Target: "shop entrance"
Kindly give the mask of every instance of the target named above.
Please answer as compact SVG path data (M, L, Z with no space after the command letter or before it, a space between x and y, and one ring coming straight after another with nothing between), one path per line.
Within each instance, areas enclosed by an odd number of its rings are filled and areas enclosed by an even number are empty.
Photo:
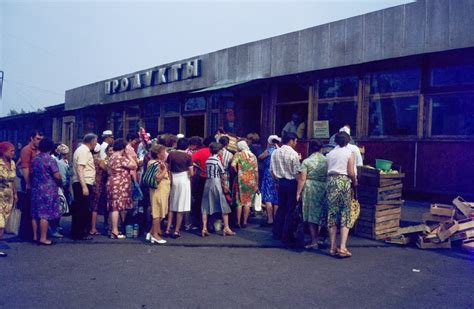
M185 121L185 133L184 133L186 137L197 136L204 137L205 133L205 115L194 115L192 116L186 116L184 117Z

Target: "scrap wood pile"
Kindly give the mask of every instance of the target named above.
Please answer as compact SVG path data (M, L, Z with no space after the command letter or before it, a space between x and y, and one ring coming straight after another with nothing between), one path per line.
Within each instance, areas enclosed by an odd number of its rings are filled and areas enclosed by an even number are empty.
M467 202L462 197L458 197L453 200L453 205L439 204L432 204L429 212L423 214L423 224L401 228L384 240L390 243L405 245L416 241L417 246L422 249L428 249L451 248L452 244L458 244L467 250L474 250L474 203Z
M358 167L358 180L357 197L360 204L360 214L355 226L354 231L355 235L367 238L379 240L384 239L399 229L401 214L401 208L404 202L402 198L403 179L406 175L399 171L390 169L386 171L367 166Z

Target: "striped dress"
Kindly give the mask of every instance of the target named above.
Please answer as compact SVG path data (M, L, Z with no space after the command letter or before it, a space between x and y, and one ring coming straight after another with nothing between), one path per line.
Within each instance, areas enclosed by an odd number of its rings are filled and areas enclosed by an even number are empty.
M225 198L222 188L221 177L225 172L225 170L218 156L219 155L213 155L207 159L206 163L206 167L207 177L204 188L201 206L201 211L203 215L211 215L215 213L220 213L227 214L231 212L231 210Z

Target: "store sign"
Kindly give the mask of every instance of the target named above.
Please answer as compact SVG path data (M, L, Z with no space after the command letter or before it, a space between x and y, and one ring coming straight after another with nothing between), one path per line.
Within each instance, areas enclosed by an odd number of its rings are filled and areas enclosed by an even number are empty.
M329 123L326 119L325 121L314 121L313 124L313 138L329 138Z
M194 78L201 76L201 59L195 59L193 60L168 66L151 69L144 72L134 74L134 75L118 79L110 80L105 82L105 95L111 95L123 92L155 86Z

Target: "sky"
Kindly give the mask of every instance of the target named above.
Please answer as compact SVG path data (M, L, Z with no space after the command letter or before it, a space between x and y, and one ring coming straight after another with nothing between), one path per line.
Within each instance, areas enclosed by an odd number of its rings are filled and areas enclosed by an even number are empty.
M5 116L12 110L36 111L45 107L63 103L66 90L155 66L274 36L410 2L410 0L299 0L273 1L267 0L255 1L245 0L185 1L181 0L165 1L58 0L54 1L32 0L0 0L0 71L4 71L3 94L0 100L0 116Z

